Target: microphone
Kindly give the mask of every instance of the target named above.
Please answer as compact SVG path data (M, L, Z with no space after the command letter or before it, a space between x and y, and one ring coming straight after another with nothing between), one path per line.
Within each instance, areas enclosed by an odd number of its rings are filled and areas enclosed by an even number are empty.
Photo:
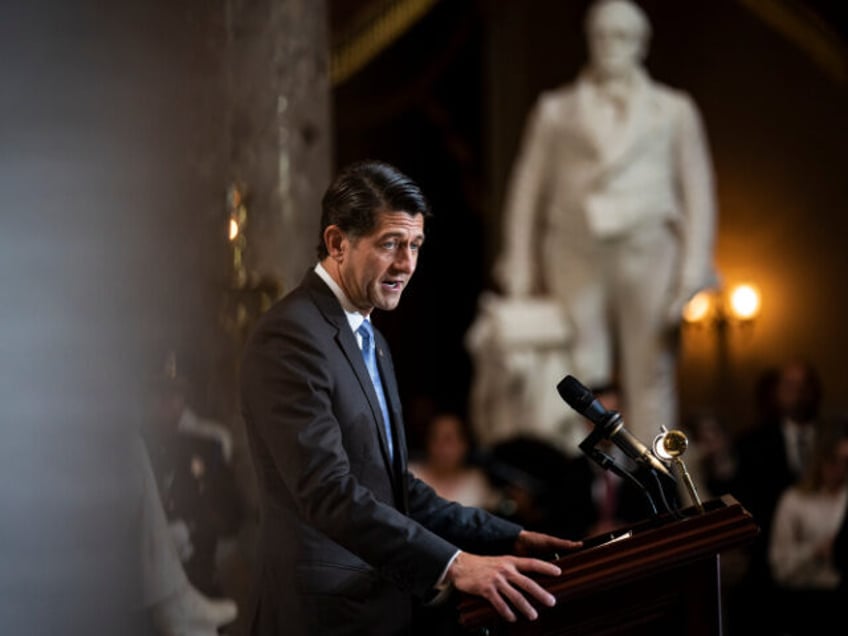
M610 411L605 408L589 389L572 376L568 374L557 386L557 390L564 401L572 408L595 424L595 430L590 437L598 439L603 438L609 439L629 457L637 462L665 475L674 481L674 476L667 467L640 441L625 428L621 415L616 411Z

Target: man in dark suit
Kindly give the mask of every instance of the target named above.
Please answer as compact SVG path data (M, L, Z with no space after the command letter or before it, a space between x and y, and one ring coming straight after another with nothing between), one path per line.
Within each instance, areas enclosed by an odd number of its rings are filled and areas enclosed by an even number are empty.
M762 625L778 616L774 611L774 583L768 561L768 547L775 511L781 494L800 479L821 426L820 409L822 398L822 383L816 367L808 360L793 358L784 363L777 371L764 376L768 382L761 387L763 394L758 397L762 413L758 423L740 436L737 442L738 466L731 492L751 514L760 527L760 534L746 549L749 560L748 570L739 587L738 596L730 599L729 606L733 620L740 623L740 633Z
M319 262L289 295L270 309L260 320L246 347L241 369L242 408L258 480L261 511L256 600L251 626L253 635L348 634L400 634L411 630L413 602L453 589L485 597L506 620L538 616L535 607L552 605L555 599L527 574L560 575L555 564L526 556L574 548L580 544L527 530L482 511L445 500L407 471L407 451L398 389L387 343L375 329L363 336L360 328L369 326L372 309L394 310L416 267L430 208L416 184L394 168L380 162L362 162L342 171L323 197ZM374 382L362 354L374 338L379 380ZM520 556L484 556L513 552Z

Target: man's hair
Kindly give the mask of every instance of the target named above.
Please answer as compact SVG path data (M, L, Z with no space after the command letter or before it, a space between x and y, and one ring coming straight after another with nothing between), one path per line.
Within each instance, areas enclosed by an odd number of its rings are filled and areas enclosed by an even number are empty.
M377 218L380 213L402 211L412 216L422 214L426 219L431 216L429 203L416 183L393 166L381 161L367 160L352 164L342 170L329 186L322 199L322 213L317 253L320 261L329 255L324 240L324 231L328 226L335 225L354 239L368 234L377 226Z

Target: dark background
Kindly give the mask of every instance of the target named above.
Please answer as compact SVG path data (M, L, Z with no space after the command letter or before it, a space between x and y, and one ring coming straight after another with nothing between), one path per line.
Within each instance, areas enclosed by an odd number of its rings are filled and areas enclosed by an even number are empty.
M690 93L700 107L713 154L719 202L719 228L716 249L717 268L726 283L755 282L763 295L762 313L751 329L731 329L723 346L712 329L686 329L681 344L681 418L702 407L721 410L734 430L748 427L752 415L753 385L760 372L796 354L810 357L824 374L827 408L843 409L848 388L842 368L843 335L846 216L846 135L845 22L838 3L771 3L790 10L790 26L807 39L798 43L741 2L683 2L642 1L654 31L646 66L653 78ZM588 2L444 2L357 75L333 89L336 166L364 156L391 160L421 183L436 212L416 276L397 312L375 318L390 337L408 406L435 403L464 410L472 369L463 341L481 291L494 288L489 272L500 243L500 214L505 184L529 108L540 92L572 80L586 59L582 22ZM804 44L828 42L842 63L841 74L821 64ZM330 10L343 17L353 3L334 2ZM726 346L724 367L718 347ZM415 427L417 412L406 414Z
M3 195L0 241L0 563L0 632L12 634L131 634L124 611L133 600L139 519L125 433L134 429L142 412L136 394L150 370L161 365L165 349L179 343L182 368L194 379L196 410L238 428L233 377L239 343L225 327L230 252L226 240L226 189L232 177L234 135L273 138L274 129L239 130L231 121L233 79L227 54L233 41L267 45L231 28L232 13L250 2L170 0L108 3L93 0L0 2L0 191ZM691 93L701 109L713 151L720 207L717 264L727 283L751 280L763 291L763 313L748 330L732 330L725 344L728 364L721 368L717 333L709 328L684 332L680 369L682 414L705 405L722 409L734 429L749 426L753 383L762 370L798 353L812 358L824 377L826 411L845 410L848 392L845 356L846 200L846 34L841 2L643 1L655 32L647 65L654 78ZM581 28L586 1L445 0L350 80L332 87L332 130L311 133L333 135L333 166L370 156L393 162L423 185L436 213L415 279L396 312L377 317L393 348L413 442L424 416L435 405L465 410L473 370L463 343L500 243L500 209L507 177L528 110L539 92L573 79L586 56ZM329 0L331 42L366 2ZM753 8L787 9L794 40ZM263 85L268 69L244 69ZM295 235L292 243L313 245L316 237ZM824 51L831 64L823 64L810 50Z

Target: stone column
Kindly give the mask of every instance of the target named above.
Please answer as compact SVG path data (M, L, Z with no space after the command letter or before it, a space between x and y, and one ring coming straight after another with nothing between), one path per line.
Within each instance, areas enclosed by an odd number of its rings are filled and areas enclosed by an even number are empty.
M326 6L324 0L231 0L229 4L231 121L230 133L231 163L230 167L233 183L243 194L246 217L243 251L245 273L238 274L240 286L277 297L295 286L315 257L321 196L330 178L331 160L331 141L329 59ZM249 314L241 320L251 320L257 308L245 307Z
M321 197L330 179L332 146L330 103L328 21L325 0L226 0L227 16L228 169L227 200L231 222L230 280L222 307L222 324L231 338L220 346L222 365L216 365L217 376L209 385L221 388L216 393L221 412L228 413L234 436L234 468L250 509L257 510L255 483L243 424L238 416L238 362L243 344L257 318L277 299L296 286L316 257ZM256 528L247 523L240 535L242 561L229 559L222 567L231 587L226 592L245 606Z

